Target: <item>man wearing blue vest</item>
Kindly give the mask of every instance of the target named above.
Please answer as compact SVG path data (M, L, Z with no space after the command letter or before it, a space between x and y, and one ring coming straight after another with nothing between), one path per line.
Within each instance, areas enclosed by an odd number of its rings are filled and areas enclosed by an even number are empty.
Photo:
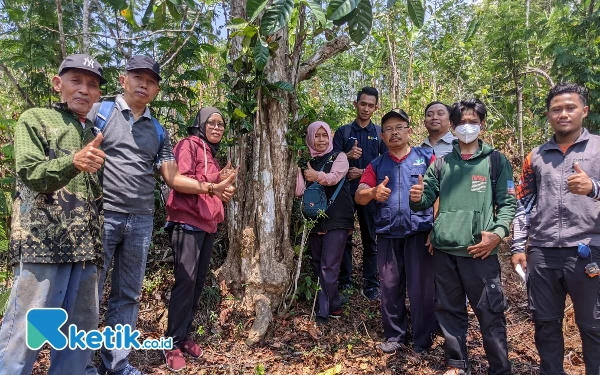
M412 185L418 182L419 175L423 175L429 166L435 159L432 148L410 147L408 143L412 131L410 127L408 115L401 109L395 109L383 115L381 136L389 151L375 159L368 165L360 180L355 199L358 204L364 205L374 200L375 212L374 224L377 235L377 261L381 283L381 309L385 340L379 347L384 353L392 353L401 348L405 342L408 322L405 300L407 286L410 302L414 344L413 350L419 354L432 346L432 336L436 328L434 296L434 278L432 258L426 246L427 237L432 227L433 209L429 208L423 211L414 213L409 206L409 191Z
M381 127L374 124L371 120L373 114L378 108L378 90L371 87L363 87L358 93L354 103L357 113L357 117L352 123L344 125L336 130L333 141L333 151L338 152L343 152L347 154L349 165L348 176L351 194L354 195L358 187L361 176L371 161L386 151L386 145L380 140ZM363 251L363 295L373 302L379 298L379 282L377 272L377 260L375 230L373 223L375 212L374 202L364 206L355 204L354 210L357 214L360 228ZM350 235L347 240L340 270L339 282L343 303L348 303L348 291L352 289L352 236Z
M118 324L129 324L133 330L136 326L142 284L145 272L146 261L153 231L154 193L155 186L154 167L158 170L168 186L178 191L189 194L214 194L229 201L235 188L231 184L235 177L235 172L221 183L213 185L183 176L178 171L168 134L152 116L147 106L159 92L160 71L159 64L149 57L139 55L130 57L124 74L119 77L124 93L116 97L108 113L101 113L106 107L100 103L95 105L87 116L103 134L104 140L102 146L107 156L103 172L104 244L104 266L99 278L99 298L102 298L103 286L109 266L114 259L111 283L111 288L105 320L105 324L114 328ZM109 350L104 347L101 351L101 361L98 374L138 375L142 373L128 363L128 350ZM96 374L96 369L90 364L87 369L87 374Z

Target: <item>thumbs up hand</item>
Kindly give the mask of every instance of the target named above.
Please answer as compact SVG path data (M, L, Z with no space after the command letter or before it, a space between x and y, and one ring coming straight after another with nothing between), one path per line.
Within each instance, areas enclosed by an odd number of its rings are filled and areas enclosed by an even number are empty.
M411 201L416 202L420 202L423 194L425 184L424 184L422 175L419 175L417 184L412 186L409 192Z
M579 166L578 162L575 162L573 166L574 174L570 175L567 179L567 186L569 191L574 194L582 195L586 195L592 192L593 187L590 178Z
M98 133L94 139L85 146L78 152L73 156L73 163L76 168L80 171L94 173L101 167L103 163L105 158L105 154L99 147L102 142L103 138L102 133Z
M387 188L387 185L389 181L389 177L385 176L384 180L378 185L376 187L373 191L373 199L374 199L379 202L383 202L388 199L391 193L391 189Z
M230 174L235 172L235 169L232 168L231 161L228 161L226 166L219 172L220 174L220 179L223 180L227 178Z
M307 162L307 167L304 171L304 176L307 181L310 182L316 181L318 178L318 174L319 172L313 169L309 162Z
M358 147L358 141L356 140L355 139L353 147L351 149L347 154L348 159L358 159L361 157L362 153L362 149Z

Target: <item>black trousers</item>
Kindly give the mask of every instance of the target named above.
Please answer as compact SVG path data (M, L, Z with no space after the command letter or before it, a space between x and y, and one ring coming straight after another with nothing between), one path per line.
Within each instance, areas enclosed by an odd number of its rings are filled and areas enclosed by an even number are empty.
M578 326L582 342L583 356L587 375L600 375L600 277L590 277L586 275L584 269L586 265L594 261L600 264L600 247L591 247L591 257L584 259L578 256L576 247L564 248L539 248L533 247L529 249L527 272L527 283L529 298L529 306L532 311L535 325L535 336L536 346L540 356L540 371L542 375L566 374L563 367L564 355L564 339L562 329L566 295L570 294L575 314L575 320Z
M484 348L489 364L488 375L502 375L511 374L511 365L508 359L508 354L506 330L506 322L504 314L506 303L500 278L500 266L497 255L491 255L485 259L450 255L441 251L435 250L434 255L436 310L436 315L445 338L444 350L448 360L448 365L465 370L469 368L467 345L468 316L465 296L467 296L479 322Z
M173 337L173 343L176 348L180 342L186 341L188 335L191 331L194 316L198 307L199 300L208 271L214 243L214 235L203 231L191 231L185 230L179 225L167 229L169 233L174 256L174 267L175 283L172 289L168 310L168 322L166 336Z
M432 347L432 339L436 326L434 292L434 281L433 260L425 245L428 233L417 233L402 239L392 239L377 237L377 251L378 267L381 280L381 311L385 338L389 341L405 342L405 337L407 329L407 311L405 303L406 292L408 288L414 345L426 348Z
M318 292L318 309L317 316L327 318L330 313L337 312L342 310L341 301L338 288L338 280L345 241L349 233L348 229L337 229L329 231L325 235L314 234L310 234L309 239L309 244L311 251L313 267L316 275L319 277L320 289Z
M355 204L354 208L358 218L363 248L363 289L368 289L378 287L379 283L377 271L377 260L376 237L374 221L375 213L375 205L372 200L366 206ZM341 286L353 285L352 274L352 235L349 235L346 242L342 262L340 273L339 282Z

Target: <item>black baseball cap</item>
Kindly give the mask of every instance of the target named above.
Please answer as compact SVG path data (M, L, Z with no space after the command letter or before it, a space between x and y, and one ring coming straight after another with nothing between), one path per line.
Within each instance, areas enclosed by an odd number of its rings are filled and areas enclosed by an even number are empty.
M407 122L408 123L410 123L408 114L403 110L399 108L395 108L388 112L382 117L381 122L382 126L384 122L393 117L398 117Z
M129 71L141 69L148 69L155 73L159 81L161 80L160 71L160 67L158 63L152 58L148 56L142 55L135 55L130 58L126 67L126 71Z
M99 77L101 85L108 83L103 76L103 68L94 58L87 54L73 54L64 59L60 66L58 72L59 77L68 71L68 70L73 69L81 69L89 71L95 74Z

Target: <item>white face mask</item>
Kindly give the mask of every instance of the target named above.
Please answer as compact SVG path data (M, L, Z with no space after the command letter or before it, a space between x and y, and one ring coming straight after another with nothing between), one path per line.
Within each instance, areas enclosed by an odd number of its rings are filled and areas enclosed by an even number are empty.
M470 144L478 138L481 128L479 124L463 124L455 127L455 132L458 139L462 142L466 144Z

